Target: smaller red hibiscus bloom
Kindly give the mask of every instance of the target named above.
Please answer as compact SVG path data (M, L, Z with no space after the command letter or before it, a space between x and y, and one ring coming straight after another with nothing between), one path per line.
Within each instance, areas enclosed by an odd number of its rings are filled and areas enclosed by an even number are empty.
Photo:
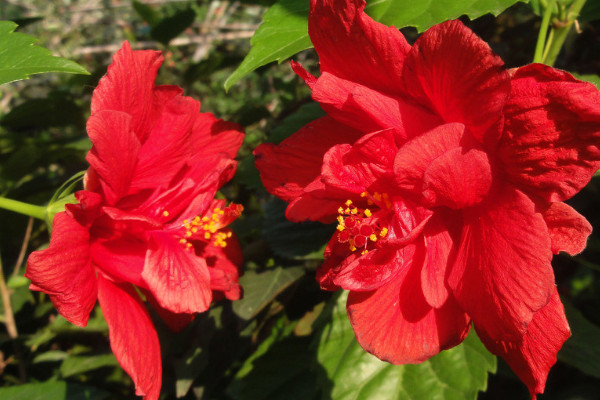
M556 362L556 354L570 333L555 283L551 262L552 254L564 251L573 254L582 251L592 228L584 218L563 202L578 192L600 166L600 93L593 85L576 80L568 73L535 63L509 72L488 46L461 23L453 20L430 28L411 47L397 29L377 23L364 13L365 0L311 0L308 31L320 59L321 76L315 78L294 62L292 67L308 84L327 115L312 122L278 145L265 144L255 149L256 163L267 190L290 203L285 214L293 221L314 220L339 224L325 251L325 261L316 274L324 290L349 289L347 311L358 341L367 351L394 364L417 363L462 342L473 324L487 349L504 358L529 389L532 397L543 392L549 368Z
M148 400L159 399L162 373L159 342L147 309L139 295L139 291L173 330L183 329L196 313L206 311L216 298L239 299L238 270L242 262L239 244L227 225L240 215L243 207L214 199L216 191L233 176L236 165L234 158L243 139L242 127L199 112L201 103L183 95L177 86L154 86L154 80L164 57L158 51L133 51L126 41L95 90L92 99L92 113L86 126L93 145L86 158L91 163L84 180L84 190L75 194L79 204L67 205L66 211L55 215L49 249L34 252L29 256L26 276L32 281L31 288L47 293L59 312L69 321L79 326L85 326L97 298L108 324L110 343L117 360L134 381L137 394Z

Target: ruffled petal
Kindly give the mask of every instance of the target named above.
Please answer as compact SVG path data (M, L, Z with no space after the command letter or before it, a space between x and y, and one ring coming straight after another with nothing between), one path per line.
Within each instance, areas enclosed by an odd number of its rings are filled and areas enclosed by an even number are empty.
M343 143L353 143L361 136L360 132L342 124L329 117L325 116L308 124L278 145L268 144L263 144L257 147L254 151L256 167L260 172L263 183L269 192L284 200L289 202L302 195L306 186L315 180L320 174L324 155L332 146Z
M387 129L393 129L399 142L418 135L443 122L439 117L422 106L407 102L398 97L391 97L381 92L351 81L345 80L329 73L324 72L312 87L313 91L312 97L315 101L319 102L328 115L342 123L366 133Z
M427 167L423 179L423 196L431 206L446 206L452 209L461 209L479 204L487 195L492 185L492 171L490 161L486 152L476 148L468 150L461 148L456 148L448 151L436 159Z
M200 155L205 157L220 154L224 157L232 159L235 158L244 138L244 131L241 125L219 119L210 113L199 113L195 119L192 131L191 149L193 154Z
M353 145L343 144L334 146L324 155L322 171L322 181L327 185L359 194L365 191L379 179L389 181L393 179L393 164L397 149L393 131L389 129L364 136Z
M446 281L446 273L448 269L454 244L451 236L446 226L441 219L434 216L426 225L423 232L423 237L426 255L421 272L421 283L424 297L428 304L435 308L440 308L445 304L449 296L449 292Z
M550 263L552 256L550 241L546 225L541 214L536 212L534 203L525 195L512 187L507 186L488 196L488 200L477 207L464 212L464 225L455 263L449 276L448 281L460 305L471 317L476 325L483 329L494 339L511 340L521 337L536 312L546 304L554 288L554 274Z
M381 92L403 92L403 86L401 77L403 61L410 47L402 34L395 27L388 27L375 21L364 13L365 0L311 0L311 4L308 22L308 29L311 40L319 56L321 71L330 73L344 79L356 82Z
M409 93L418 101L440 115L445 122L462 122L477 139L493 145L500 136L496 125L501 121L502 110L510 92L510 79L501 59L493 53L489 46L459 21L450 21L435 26L426 31L415 43L405 61L403 74L403 78Z
M458 123L449 123L437 127L413 139L399 148L394 161L394 172L396 177L396 181L399 187L405 190L421 192L422 186L422 179L426 170L432 162L446 152L459 146L463 140L465 129L465 125Z
M188 313L203 312L207 310L212 300L210 285L210 275L205 260L197 256L191 251L185 249L170 233L155 231L150 234L149 246L142 275L149 289L154 295L161 307L165 308L174 313Z
M199 255L205 259L208 266L211 278L211 288L213 292L213 301L224 296L230 300L239 300L242 295L242 289L238 283L240 273L243 260L242 250L239 242L236 236L232 234L232 236L227 238L225 247L216 246L212 244L205 245ZM226 234L232 231L228 227L219 231Z
M554 288L554 292L547 304L535 314L526 332L519 341L504 341L491 339L485 332L476 327L481 340L490 352L503 358L509 365L515 373L527 386L533 399L544 391L547 376L550 369L556 362L556 356L563 344L571 335L569 327L560 298Z
M60 212L55 215L53 222L53 231L49 248L33 252L28 258L26 276L33 284L32 289L47 293L60 314L73 324L80 326L86 326L91 311L96 301L98 289L96 275L90 259L90 237L87 229L79 224L64 212Z
M148 312L135 290L130 284L115 284L99 274L98 279L98 296L101 308L108 325L111 348L121 366L130 376L134 382L137 396L144 396L144 400L157 400L160 394L162 378L162 367L159 341Z
M559 202L570 198L589 182L592 176L600 167L600 93L594 85L576 80L569 74L541 64L532 64L516 70L512 79L512 87L511 96L505 108L505 124L504 133L499 150L500 158L510 178L526 191L532 191L550 202Z
M191 139L192 127L200 108L200 103L192 98L181 96L176 96L165 105L160 115L152 127L147 139L143 144L140 150L139 157L131 185L130 194L142 189L163 187L168 184L173 177L181 168L192 154L191 149Z
M466 336L470 327L469 317L460 308L451 296L440 309L433 309L425 299L422 292L420 278L421 261L407 266L396 278L373 292L350 292L347 303L348 314L358 341L365 350L385 361L395 364L420 363L437 354L442 350L450 348L460 343Z
M109 204L113 204L126 195L129 190L140 150L140 143L131 126L132 120L131 116L122 112L110 111L100 111L89 117L87 124L87 131L93 146L87 155L86 159L99 177L104 194Z
M592 233L592 227L588 221L571 207L565 203L559 202L557 203L551 203L549 207L543 212L543 216L548 228L552 245L552 252L557 255L560 251L564 251L572 255L580 254L585 248L588 236Z
M93 114L103 110L121 111L128 114L132 117L131 126L132 131L136 134L141 142L145 140L153 124L156 113L154 90L154 83L157 72L164 59L159 51L148 50L140 51L132 51L129 43L125 41L121 49L116 52L106 74L100 81L92 96L91 110ZM165 95L165 90L161 88L158 96ZM164 96L159 98L164 100Z

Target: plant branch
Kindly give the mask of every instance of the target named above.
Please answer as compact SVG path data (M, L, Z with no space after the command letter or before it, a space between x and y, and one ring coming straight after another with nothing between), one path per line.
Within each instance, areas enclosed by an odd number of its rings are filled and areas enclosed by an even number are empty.
M34 218L30 217L27 225L24 237L20 251L11 276L17 276L19 272L21 266L24 260L28 245L29 239L30 239L33 226Z
M2 197L0 197L0 208L18 213L42 220L45 220L46 216L46 211L45 207L34 205L27 203L23 202Z

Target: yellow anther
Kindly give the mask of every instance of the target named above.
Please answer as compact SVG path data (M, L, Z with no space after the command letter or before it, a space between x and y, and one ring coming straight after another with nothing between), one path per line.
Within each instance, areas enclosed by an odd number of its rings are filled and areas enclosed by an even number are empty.
M338 213L341 214L345 213L344 212L344 211L343 207L339 207L338 209Z
M186 231L185 235L187 236L185 237L191 237L193 235L191 231L187 230L189 231Z
M373 194L373 198L377 201L381 201L382 197L380 193L376 192Z
M200 222L201 218L198 216L196 216L193 221L194 224L198 224Z
M227 232L227 238L233 237L232 236L232 232L230 231L231 232Z
M183 221L184 226L185 224L189 224L189 220L188 219L186 219L184 220Z
M341 231L345 230L345 226L340 224L337 226L337 230L340 231Z
M198 228L196 227L194 227L190 230L194 233L197 233L198 232Z
M211 234L209 232L205 232L204 237L204 238L208 240L209 238L210 240Z
M344 222L344 217L340 215L340 216L337 217L337 220L339 224L343 224Z
M187 243L186 246L187 248L191 248L192 246L192 244L191 243Z
M362 192L360 195L360 197L367 197L368 193L366 192Z
M368 253L368 250L363 250L361 253L361 255L364 255Z
M357 248L352 244L351 246L350 244L350 249L351 251L355 251Z
M374 242L377 241L377 236L375 234L371 234L369 237L370 240Z
M371 217L372 215L371 211L369 209L365 209L364 211L364 215L367 217Z
M164 210L162 214L164 217L168 217L170 214L169 212L165 210L165 212Z
M350 199L346 201L345 204L346 206L350 206L352 203L352 199L351 201Z
M215 233L218 230L216 226L212 225L211 226L209 230L211 233Z
M180 244L183 245L187 243L187 240L183 238L182 237L179 241Z
M347 208L343 211L347 214L350 214L351 211L350 208Z
M382 237L382 238L386 236L388 232L388 229L385 227L383 227L380 233L380 237Z
M355 206L351 211L350 213L354 215L358 214L358 210Z
M209 218L205 216L200 219L204 222L210 221L209 220Z

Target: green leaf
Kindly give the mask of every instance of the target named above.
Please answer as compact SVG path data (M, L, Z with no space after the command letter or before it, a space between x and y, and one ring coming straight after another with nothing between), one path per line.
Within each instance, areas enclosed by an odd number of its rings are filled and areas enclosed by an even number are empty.
M307 19L309 8L309 0L280 0L264 14L263 22L251 39L252 48L239 67L229 76L224 85L226 90L246 75L259 67L274 61L281 62L299 52L312 47L308 34ZM410 26L416 27L419 31L423 31L436 24L465 15L472 19L476 18L488 13L497 15L521 0L429 0L417 1L395 0L372 0L367 2L366 12L376 20L387 25L393 25L399 28Z
M460 345L452 349L444 351L425 362L414 365L394 365L381 361L363 350L356 340L347 316L345 305L347 292L338 298L331 314L331 321L323 327L318 347L317 358L328 373L324 385L328 382L332 385L329 399L333 400L366 399L379 398L405 400L438 399L476 399L478 391L486 389L488 372L496 372L496 358L488 352L472 330L466 340Z
M64 360L70 356L67 352L59 350L51 350L37 355L33 360L33 364L44 362L53 362L60 361Z
M307 25L307 18L309 7L309 0L280 0L264 14L262 23L251 39L252 48L241 64L228 78L223 85L227 91L233 84L252 71L259 67L274 61L280 62L303 50L312 47L308 34Z
M85 121L82 110L76 103L62 96L58 95L42 99L34 99L28 100L15 107L9 112L0 118L0 125L13 130L40 129L51 127L58 127L70 125L85 126Z
M70 356L64 360L60 367L60 373L63 378L65 378L83 373L104 367L113 367L118 365L116 359L113 354L104 354L102 355Z
M61 381L49 381L42 383L34 383L11 387L4 388L0 388L0 398L14 400L100 400L107 399L110 395L110 393L94 387L83 386L78 384Z
M599 20L600 18L600 2L592 0L588 0L580 11L578 19L580 23L582 23Z
M29 35L14 32L17 25L10 21L0 21L0 84L28 78L29 75L50 72L61 72L77 74L89 74L83 67L72 61L58 57L52 56L51 52L44 48L32 44L37 40Z
M240 317L247 320L251 319L256 315L282 291L305 274L303 267L293 267L285 268L279 267L259 273L252 271L248 271L240 278L239 283L244 289L244 297L240 300L233 303L233 311Z
M565 310L572 332L572 337L567 340L561 349L558 354L558 359L570 365L579 369L589 375L600 378L600 344L598 340L600 337L600 327L592 323L588 320L572 305L563 299Z
M180 11L169 17L164 18L153 27L150 34L153 39L166 45L174 38L183 32L194 22L196 15L194 9L185 9L187 10Z
M147 23L152 26L156 25L160 20L160 14L153 8L149 6L138 1L134 0L132 3L134 9L139 16Z
M310 222L294 223L286 219L285 212L287 205L284 201L274 198L265 205L265 215L263 231L263 236L273 251L279 255L288 258L322 258L322 249L333 234L335 230L335 225L328 225L317 222Z
M496 16L521 0L429 0L417 1L395 0L373 0L368 5L365 11L376 20L386 25L393 25L399 28L411 26L422 32L436 24L465 15L472 19L490 13Z

